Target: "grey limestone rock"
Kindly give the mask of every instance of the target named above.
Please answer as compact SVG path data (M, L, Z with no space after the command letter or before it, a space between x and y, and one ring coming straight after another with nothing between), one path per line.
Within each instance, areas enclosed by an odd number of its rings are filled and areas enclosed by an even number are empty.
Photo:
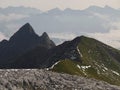
M120 90L120 87L118 86L111 85L105 82L96 80L94 79L89 79L84 77L74 76L66 74L62 74L49 71L41 69L42 70L36 69L6 69L4 70L0 70L0 90Z

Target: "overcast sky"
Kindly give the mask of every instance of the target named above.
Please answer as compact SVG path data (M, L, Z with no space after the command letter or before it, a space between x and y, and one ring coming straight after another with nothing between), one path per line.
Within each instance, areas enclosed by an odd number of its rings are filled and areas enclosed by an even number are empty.
M19 6L32 7L37 8L43 11L45 11L53 8L58 7L61 9L69 8L76 9L83 9L88 7L92 5L94 5L104 7L106 5L110 6L114 8L120 8L120 0L0 0L0 7L4 7L3 8L10 6Z

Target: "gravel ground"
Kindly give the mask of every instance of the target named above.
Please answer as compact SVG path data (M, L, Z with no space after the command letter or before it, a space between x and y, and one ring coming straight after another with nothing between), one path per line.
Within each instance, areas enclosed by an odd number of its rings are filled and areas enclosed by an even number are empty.
M45 70L41 69L42 70L36 69L25 69L27 70L22 69L16 70L18 69L12 69L8 70L8 69L3 70L4 69L0 70L0 90L120 90L120 87L108 84L108 83L100 81L98 81L94 79L88 79L83 77L70 75L66 74L61 74Z

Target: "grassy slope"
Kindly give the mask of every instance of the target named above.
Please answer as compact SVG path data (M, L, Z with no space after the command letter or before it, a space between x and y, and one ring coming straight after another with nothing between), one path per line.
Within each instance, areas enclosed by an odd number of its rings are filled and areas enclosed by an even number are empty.
M59 63L53 68L53 71L60 72L77 75L85 76L90 78L94 78L105 81L111 84L120 85L120 76L112 72L114 71L120 74L120 64L116 59L115 61L115 57L110 55L107 49L109 49L114 52L120 53L119 51L115 49L105 45L93 39L82 37L81 41L78 45L78 47L83 56L82 58L81 56L82 62L83 63L72 61L74 60L68 60L70 59L63 60ZM77 66L77 65L82 66L88 66L90 65L91 67L85 69L81 68L79 69Z

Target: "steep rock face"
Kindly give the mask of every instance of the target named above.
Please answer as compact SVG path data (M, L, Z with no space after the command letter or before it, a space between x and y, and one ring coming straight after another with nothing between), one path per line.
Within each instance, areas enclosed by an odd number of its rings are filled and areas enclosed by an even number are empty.
M78 50L78 47L77 46L80 41L81 41L81 37L84 37L82 36L80 37L78 37L71 41L67 41L62 44L55 47L49 50L48 55L48 56L43 64L42 63L43 66L46 65L45 67L50 67L60 60L68 58L69 59L73 59L75 61L82 62L81 59L82 56L80 54Z
M43 44L45 44L43 45L50 49L51 47L55 47L55 45L53 41L51 40L50 39L47 33L45 31L40 38L40 42Z
M38 38L39 37L34 31L32 27L29 23L27 23L19 29L10 39L11 42L21 42L25 39L32 38Z
M80 40L80 37L77 38L70 42L71 41L68 41L58 46L52 48L48 50L43 49L45 51L42 51L42 48L44 47L40 48L42 47L38 47L33 50L32 50L29 52L19 57L17 57L14 61L16 62L14 62L10 65L14 67L11 68L48 68L50 67L58 61L62 59L69 58L71 58L75 60L76 61L81 62L81 56L79 56L79 54L78 50L77 45ZM28 64L31 63L31 65ZM32 62L29 62L30 61Z
M41 47L36 47L36 48L28 52L23 55L13 59L13 62L9 63L8 67L11 68L12 68L16 69L14 68L19 69L17 68L21 69L25 68L26 69L41 68L40 66L44 63L42 62L45 62L45 58L47 57L48 49L44 47L43 47L39 46Z
M0 89L3 90L120 90L120 87L111 85L105 82L100 81L93 79L88 79L83 77L75 76L70 75L66 74L55 73L50 71L34 69L30 70L26 70L20 69L21 70L14 69L16 70L0 70L0 76L1 74L0 81Z
M47 34L43 33L43 35L39 37L34 31L32 27L29 23L27 23L19 29L10 39L9 41L4 40L1 42L0 43L0 67L4 66L5 65L10 62L13 62L12 59L17 57L18 56L22 55L22 54L27 52L33 49L38 46L42 47L46 47L44 48L49 49L55 47L55 46L54 42L52 42Z

